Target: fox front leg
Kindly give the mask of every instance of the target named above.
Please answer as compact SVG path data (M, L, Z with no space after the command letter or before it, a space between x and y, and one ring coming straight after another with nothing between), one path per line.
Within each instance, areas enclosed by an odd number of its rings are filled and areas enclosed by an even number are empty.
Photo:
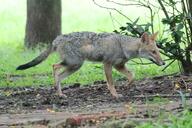
M125 64L121 65L117 65L116 64L115 69L126 76L129 82L128 81L129 86L133 81L133 77L134 78L132 73L126 68Z
M122 95L117 93L115 88L113 84L112 73L112 65L107 63L104 63L104 69L107 81L107 85L109 90L113 97L114 96L116 98L122 97Z

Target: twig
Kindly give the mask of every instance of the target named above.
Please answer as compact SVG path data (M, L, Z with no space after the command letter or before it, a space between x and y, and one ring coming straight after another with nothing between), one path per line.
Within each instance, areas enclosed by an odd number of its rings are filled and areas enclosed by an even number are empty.
M168 14L161 0L158 0L159 3L167 19L170 19Z
M137 2L133 1L136 3L128 4L121 3L111 0L107 0L107 2L109 2L122 6L141 6L146 8L149 9L150 13L151 17L150 15L151 19L151 29L153 34L154 32L154 26L153 28L154 25L153 24L155 12L154 14L153 11L150 5L149 4L145 4L140 1L135 1Z
M165 6L172 6L170 3L165 0L162 1L167 5ZM183 13L180 11L176 8L173 9L175 10L179 13ZM180 1L173 1L177 4L178 2L182 2ZM168 11L166 12L173 14L175 14Z
M112 15L110 11L110 17L112 21L114 29L115 29L114 21L118 23L119 26L122 26L122 24L117 21Z
M178 72L173 73L164 75L161 75L157 76L151 78L153 79L160 79L164 77L173 76L178 75Z
M102 8L110 10L113 10L117 12L123 16L130 21L133 22L132 20L120 11L115 8L106 7L98 4L98 3L95 2L95 0L92 0L94 4Z
M140 2L136 3L128 4L120 3L115 1L109 0L105 0L108 2L109 2L122 6L141 6L146 7L148 6Z
M109 2L122 6L133 6L137 5L141 6L143 5L137 4L129 4L121 3L111 0L107 0L105 1Z
M162 51L160 51L160 53L170 58L171 59L174 57L172 56L171 55L166 53ZM160 48L162 49L161 46Z
M131 61L135 63L136 64L132 64L132 65L139 64L144 65L155 64L153 62L145 63L142 62L140 63L136 61L132 60L129 61ZM163 61L168 61L173 59L166 59Z
M92 0L94 4L102 8L115 11L119 13L119 14L123 16L131 22L133 23L133 21L128 17L120 11L115 8L106 7L98 4L98 3L95 2L95 0ZM142 33L141 33L138 31L136 31L138 30L133 27L133 26L129 26L136 32L137 32L138 35L139 33L140 37Z
M174 62L175 62L176 59L173 59L170 63L163 68L162 71L166 71L164 70L166 69Z
M116 28L114 22L114 20L110 11L109 13L112 23L114 30Z
M178 95L172 95L164 94L161 94L157 95L145 95L133 96L133 98L147 98L145 97L150 98L156 97L169 98L179 98L182 96ZM185 98L192 98L192 96L190 95L186 95Z
M188 89L188 86L184 79L183 78L181 79L184 85L186 90Z

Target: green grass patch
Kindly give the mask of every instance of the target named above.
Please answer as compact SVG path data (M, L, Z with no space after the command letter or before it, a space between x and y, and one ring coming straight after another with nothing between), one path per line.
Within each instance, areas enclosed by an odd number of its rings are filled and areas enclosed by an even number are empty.
M149 100L150 99L145 99L147 100L146 103L147 104L158 104L159 105L164 104L169 102L171 101L167 98L164 98L160 96L155 96L157 97L153 97L153 98Z
M151 121L143 121L138 119L134 121L130 121L131 119L124 120L120 120L112 119L106 122L102 125L101 124L101 128L191 128L192 126L192 113L191 111L186 109L186 110L183 111L176 114L174 114L170 112L163 116L163 118L161 117L157 118L153 118L153 120Z
M192 126L192 112L188 110L184 110L183 112L178 113L178 115L172 114L170 114L167 116L168 122L166 121L167 122L163 122L163 120L159 120L156 122L152 122L144 123L140 125L139 125L136 127L134 128L191 128ZM166 119L165 117L164 119Z

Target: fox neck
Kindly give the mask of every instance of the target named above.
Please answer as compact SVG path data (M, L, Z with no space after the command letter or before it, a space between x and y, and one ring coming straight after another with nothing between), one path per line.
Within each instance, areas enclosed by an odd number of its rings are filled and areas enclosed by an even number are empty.
M142 48L142 46L141 48L142 44L140 40L140 38L137 39L133 40L135 41L123 43L125 45L122 45L122 48L125 56L128 60L140 57L140 52Z

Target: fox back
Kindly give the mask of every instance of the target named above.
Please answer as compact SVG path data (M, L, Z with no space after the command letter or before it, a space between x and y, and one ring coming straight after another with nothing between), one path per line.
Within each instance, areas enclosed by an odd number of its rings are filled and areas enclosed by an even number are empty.
M111 63L116 65L117 64L125 62L128 60L137 56L137 51L135 45L137 41L138 43L138 38L135 38L113 33L102 33L98 34L91 32L76 32L70 34L58 36L53 42L53 45L56 49L60 55L62 60L69 61L75 63L73 64L78 63L78 61L88 60L93 61L106 62ZM134 49L135 46L135 51Z

